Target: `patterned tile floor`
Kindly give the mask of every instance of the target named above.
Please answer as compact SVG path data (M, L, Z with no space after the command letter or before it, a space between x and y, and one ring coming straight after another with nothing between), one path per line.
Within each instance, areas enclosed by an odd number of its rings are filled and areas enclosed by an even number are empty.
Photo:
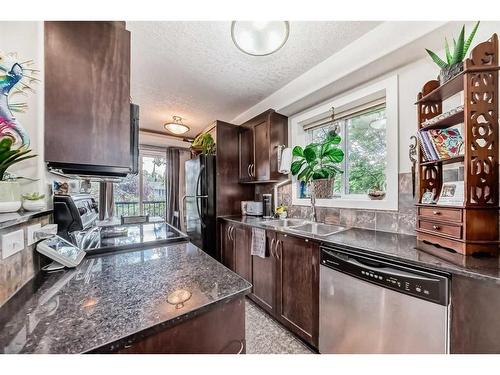
M247 346L246 353L249 354L312 354L315 353L304 344L271 318L251 301L246 298L246 342Z

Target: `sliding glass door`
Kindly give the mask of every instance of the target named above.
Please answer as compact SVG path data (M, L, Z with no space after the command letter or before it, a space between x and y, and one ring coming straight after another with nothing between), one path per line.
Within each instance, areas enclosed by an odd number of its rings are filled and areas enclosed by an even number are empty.
M152 151L141 151L140 156L140 169L138 175L128 177L120 183L115 185L114 191L115 207L115 216L148 215L151 217L160 217L165 219L166 215L166 158L165 153Z

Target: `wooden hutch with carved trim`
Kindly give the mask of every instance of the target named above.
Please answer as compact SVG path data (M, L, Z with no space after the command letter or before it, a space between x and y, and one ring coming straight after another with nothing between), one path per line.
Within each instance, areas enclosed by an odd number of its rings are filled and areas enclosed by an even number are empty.
M443 183L443 164L464 162L464 201L462 205L417 204L417 240L453 250L465 256L478 253L498 254L499 238L499 205L498 90L498 38L495 33L491 38L472 49L469 58L465 59L463 72L441 85L436 79L426 83L417 98L418 130L443 129L463 123L464 156L436 161L427 161L419 148L419 203L424 192L432 192L435 202L439 196ZM462 110L426 126L425 121L440 115L443 110L443 101L463 90L464 104Z

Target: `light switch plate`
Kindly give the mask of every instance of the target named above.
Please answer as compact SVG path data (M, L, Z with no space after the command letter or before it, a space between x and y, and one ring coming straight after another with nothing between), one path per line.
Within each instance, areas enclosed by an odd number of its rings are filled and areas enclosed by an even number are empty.
M36 241L34 237L35 232L40 229L42 228L41 223L36 224L32 225L31 225L27 227L27 245L29 246L35 243Z
M24 231L25 230L21 229L4 235L3 234L1 239L2 243L2 258L4 259L24 249Z

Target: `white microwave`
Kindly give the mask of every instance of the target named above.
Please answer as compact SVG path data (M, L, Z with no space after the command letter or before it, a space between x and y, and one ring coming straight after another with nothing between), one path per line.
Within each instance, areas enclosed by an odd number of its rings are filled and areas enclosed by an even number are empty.
M263 204L262 202L250 201L242 201L241 204L242 211L242 215L255 216L262 216L263 214Z

